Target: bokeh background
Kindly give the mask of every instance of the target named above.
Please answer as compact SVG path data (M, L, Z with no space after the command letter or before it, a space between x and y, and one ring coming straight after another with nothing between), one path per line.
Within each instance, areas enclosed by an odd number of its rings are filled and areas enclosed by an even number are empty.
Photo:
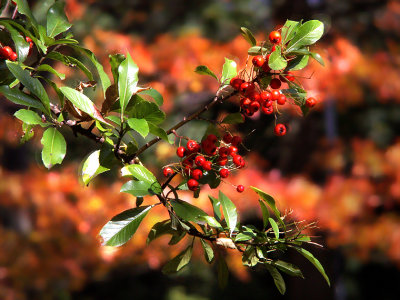
M167 239L160 238L147 247L145 241L151 225L166 218L162 209L149 213L133 240L119 249L101 247L97 234L102 225L115 214L134 205L133 196L118 193L123 182L116 172L100 176L88 187L83 187L77 178L80 160L95 147L83 138L76 138L68 131L63 132L68 140L68 151L64 165L48 171L40 164L40 130L28 144L20 145L21 124L11 116L19 108L4 99L0 98L0 299L163 299L167 300L246 299L400 299L400 94L400 2L392 0L216 0L189 1L183 0L112 0L67 0L67 12L77 38L93 51L106 66L108 54L129 51L140 68L140 84L153 86L164 95L164 109L169 116L165 128L207 101L217 88L212 79L192 72L198 64L206 64L216 73L220 72L225 56L244 66L248 45L239 34L240 25L248 27L261 39L288 19L298 20L321 19L325 24L326 32L317 48L325 60L326 68L315 64L298 73L307 89L320 102L305 119L291 108L283 110L280 120L289 124L290 130L286 137L278 138L273 135L273 116L256 115L233 130L246 137L245 144L251 151L246 154L248 167L230 178L232 184L255 185L275 196L281 210L292 209L295 220L318 221L318 229L313 232L316 241L326 248L311 248L325 267L332 282L330 289L310 263L290 252L286 259L301 266L306 280L286 277L287 295L279 296L268 273L261 269L250 270L241 266L240 257L228 252L228 264L231 271L229 284L225 291L218 290L215 268L206 265L200 248L195 246L194 261L177 276L164 276L159 270L184 244L169 248ZM224 184L223 191L233 198L242 213L241 222L261 222L256 195L249 191L239 195L230 184ZM160 142L143 156L150 165L150 169L159 175L160 167L174 159L175 148ZM194 122L180 132L199 139L207 126L201 122ZM208 114L212 119L223 113L238 111L237 101L228 101ZM30 1L37 17L43 20L49 1ZM210 211L207 194L214 192L205 190L199 199L192 200L189 193L183 197ZM77 84L84 76L58 64L59 70L73 77L66 84Z

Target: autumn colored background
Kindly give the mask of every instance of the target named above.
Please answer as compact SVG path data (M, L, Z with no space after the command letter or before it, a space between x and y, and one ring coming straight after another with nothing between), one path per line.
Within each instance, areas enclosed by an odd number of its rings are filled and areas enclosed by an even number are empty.
M166 217L160 206L147 216L132 241L118 249L102 247L97 235L101 226L115 214L134 205L134 197L118 193L123 182L117 173L102 175L87 187L80 185L77 175L80 160L95 147L86 140L65 132L68 144L66 164L48 171L40 164L40 131L28 144L20 145L21 123L11 116L19 108L2 98L0 102L0 299L185 299L189 300L220 299L374 299L400 299L400 121L400 3L396 1L271 0L139 1L67 0L67 13L77 39L94 52L108 69L108 54L129 52L140 68L140 85L152 85L164 95L164 109L169 116L163 127L167 128L206 102L218 87L213 79L192 72L197 65L204 64L219 74L225 56L244 66L249 45L239 34L240 25L249 27L261 41L271 30L280 26L288 19L319 19L325 23L326 32L317 48L326 62L325 68L315 63L299 73L308 92L320 102L305 119L289 106L279 118L290 126L289 134L281 139L273 135L274 118L266 115L256 115L235 129L245 138L245 145L251 150L246 155L248 166L231 178L233 184L254 185L274 195L281 210L293 209L292 217L298 220L317 221L319 229L313 232L316 241L327 248L313 251L325 267L333 283L330 289L312 265L292 253L288 259L301 266L306 279L284 277L288 282L287 295L279 296L269 275L263 269L249 270L241 266L240 256L229 253L228 264L231 270L230 283L225 291L218 290L215 269L206 265L200 250L194 253L196 259L182 273L172 277L162 275L160 267L185 245L169 247L163 238L146 245L147 234L152 224ZM231 185L221 186L242 212L242 223L261 222L256 194L249 190L239 195ZM175 147L160 142L143 155L151 170L160 175L161 166L175 159ZM183 128L181 134L200 139L207 125L197 120ZM238 110L237 101L231 100L208 113L210 118ZM183 196L185 200L194 202L210 212L207 194L216 192L204 190L199 199L192 199L189 193ZM43 20L49 1L31 1L36 16ZM67 84L77 84L84 76L61 65L55 65L62 72L74 76Z

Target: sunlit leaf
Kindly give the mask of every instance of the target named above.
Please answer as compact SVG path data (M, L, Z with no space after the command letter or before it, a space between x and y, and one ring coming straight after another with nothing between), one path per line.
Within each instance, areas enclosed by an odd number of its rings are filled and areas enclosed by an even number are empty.
M41 117L35 112L30 110L22 109L20 109L13 115L17 118L23 122L28 125L39 125L42 127L46 127L50 125L50 123L44 122L43 122Z
M297 30L295 35L289 43L286 49L286 53L289 53L294 50L301 48L301 47L313 44L320 39L324 31L324 27L323 23L317 20L310 20L301 25Z
M66 152L66 143L64 138L62 134L54 128L50 127L44 132L41 141L42 146L43 144L42 155L42 160L44 165L49 169L56 164L61 164L65 156Z
M121 169L121 172L122 176L132 176L136 178L138 180L143 181L150 185L152 191L156 194L160 194L161 192L161 186L154 175L146 168L144 166L136 164L131 164Z
M143 119L132 118L128 119L128 126L136 131L145 138L148 135L149 131L149 126L146 120L144 119Z
M257 43L255 38L251 31L247 28L245 27L241 27L240 30L242 35L245 39L251 46L255 46Z
M98 175L111 169L101 165L100 160L100 154L101 150L96 150L91 153L84 161L81 168L80 173L81 178L84 184L87 185L91 182L90 181Z
M208 75L216 79L217 81L218 79L218 78L208 67L204 65L201 65L196 67L195 72L201 75Z
M222 71L221 84L225 85L229 84L230 80L237 75L237 65L235 61L225 58L225 63L224 63Z
M269 58L268 63L269 67L273 70L280 70L285 69L287 65L287 61L286 60L281 54L281 48L278 46L277 46L274 52L272 52Z
M130 99L136 90L136 88L138 81L138 74L139 68L132 59L129 53L128 53L126 58L120 65L118 69L119 76L118 80L118 84L119 98L121 110L121 115L124 115L125 110L128 104Z
M47 35L51 37L54 37L61 33L65 32L67 30L73 25L69 23L67 16L66 16L64 11L65 3L64 1L56 1L49 9L47 13Z
M221 204L223 211L224 217L230 232L231 235L235 229L238 219L237 211L236 207L230 199L224 194L220 191L219 192L219 198L218 198Z

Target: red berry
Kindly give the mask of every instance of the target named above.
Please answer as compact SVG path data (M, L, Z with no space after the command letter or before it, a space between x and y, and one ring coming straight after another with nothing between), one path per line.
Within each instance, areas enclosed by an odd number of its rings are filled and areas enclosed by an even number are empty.
M244 111L244 115L248 116L249 117L253 116L254 114L250 109L246 108Z
M227 157L229 153L229 149L226 147L220 147L219 149L219 153L220 157L224 157L223 158Z
M283 83L286 80L284 79L285 77L288 81L293 82L294 82L295 78L292 74L293 74L292 72L288 71L287 74L282 76L281 74L280 77L280 78Z
M260 103L256 101L255 101L250 104L250 108L249 108L252 113L253 113L257 112L260 108Z
M9 59L12 61L16 61L18 57L16 53L14 52L10 55Z
M195 159L195 164L198 166L202 166L202 164L207 160L203 157L205 156L197 156Z
M285 135L287 130L285 125L283 124L277 124L275 127L274 131L277 136L283 136Z
M244 190L244 186L242 185L238 185L237 187L237 191L240 193L242 193Z
M271 70L271 69L268 64L268 60L266 60L264 64L262 66L262 70L267 73Z
M218 138L217 136L213 134L209 134L206 138L207 140L214 144L217 142Z
M261 100L260 93L259 93L255 91L251 92L253 93L250 93L248 97L253 101L255 101L260 102Z
M225 166L228 160L226 157L219 157L217 160L217 164L221 166Z
M176 152L177 156L181 158L185 156L186 152L186 149L182 146L178 147L178 148Z
M198 181L194 179L189 179L187 183L189 189L193 191L197 190L199 185Z
M281 34L277 31L272 31L269 35L269 39L271 43L276 44L280 43L281 41Z
M193 169L192 176L193 178L197 180L198 180L203 176L203 172L199 169L195 169L194 171Z
M271 100L273 101L277 101L279 98L281 94L279 91L275 90L271 92Z
M237 147L233 146L230 146L229 149L229 154L230 156L234 156L238 151Z
M269 85L270 85L272 89L279 89L281 86L281 81L277 78L273 78L275 79L272 79Z
M28 36L25 37L26 42L31 43L32 41L32 39Z
M227 133L223 136L223 141L228 144L231 143L232 139L232 138L231 134Z
M11 57L12 53L14 53L11 47L10 46L7 46L3 47L2 51L5 58L7 59Z
M219 171L219 175L223 178L227 178L229 175L229 170L225 168L224 168Z
M253 65L256 67L260 67L264 64L265 60L263 57L264 56L259 55L257 56L255 56L252 60Z
M243 82L243 80L237 77L233 77L230 82L230 84L235 90L239 90L241 85Z
M270 100L271 98L271 93L267 91L263 91L260 95L261 98L263 103L265 103L265 102Z
M253 102L248 98L243 98L240 102L240 106L245 109L249 108L251 103Z
M254 92L255 87L254 83L250 82L243 82L240 87L240 92L244 94L251 93L253 90Z
M273 102L270 100L267 101L263 103L263 107L267 108L272 106Z
M232 160L234 164L238 167L239 167L244 164L244 160L242 156L240 155L234 155L233 158L233 160Z
M231 142L233 146L237 146L242 143L242 138L239 136L235 136L232 138L232 142Z
M202 164L202 168L206 171L210 171L212 168L212 162L210 161L206 161Z
M279 100L278 98L277 102L279 105L284 105L286 102L286 96L283 94L282 93L279 97Z
M170 167L165 167L163 170L163 174L165 177L169 177L170 176L173 174L174 174L174 172L172 168Z
M197 142L193 140L190 140L188 141L186 146L189 151L192 152L196 150L198 146L198 143Z
M316 105L317 102L315 98L311 97L307 99L305 105L306 103L306 106L310 108Z
M262 112L268 115L272 114L273 112L273 106L269 106L267 107L262 107Z
M276 45L273 45L271 48L271 53L275 51L276 49Z

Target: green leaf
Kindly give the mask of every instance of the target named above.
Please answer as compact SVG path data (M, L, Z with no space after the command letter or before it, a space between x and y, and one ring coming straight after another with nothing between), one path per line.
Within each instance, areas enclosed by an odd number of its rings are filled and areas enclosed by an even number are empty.
M245 27L241 27L240 30L242 35L245 39L251 46L255 46L257 43L255 38L251 31L247 28Z
M55 129L56 128L50 127L44 132L41 141L42 146L43 144L42 156L42 160L45 166L49 169L56 164L61 164L65 156L66 152L66 143L64 138L62 134Z
M47 13L47 35L51 37L54 37L61 33L65 32L66 31L73 25L69 23L67 16L66 16L64 11L65 3L62 1L56 1L49 9Z
M201 75L208 75L215 78L217 81L218 79L218 78L208 67L204 65L201 65L196 67L195 72Z
M82 164L82 168L80 169L79 174L84 184L87 185L98 175L107 171L110 170L110 169L100 164L100 158L101 150L96 150L89 154Z
M39 125L42 127L46 127L50 125L49 123L45 122L43 122L41 118L36 112L29 110L24 109L20 109L13 115L17 118L23 122L28 125Z
M158 223L154 224L149 233L147 238L146 243L148 244L159 237L166 234L170 234L172 235L176 232L178 232L176 230L172 229L171 224L171 220L169 219Z
M156 89L152 88L145 90L138 93L140 95L147 95L154 99L155 103L159 106L161 106L163 103L163 97Z
M171 274L175 273L179 271L189 263L192 255L193 245L192 243L191 245L187 247L187 248L174 258L170 261L162 268L162 272L165 274Z
M263 222L263 228L264 230L267 226L269 222L268 220L270 216L269 213L268 209L264 202L263 201L259 199L259 204L262 212Z
M17 55L18 57L18 61L22 62L25 61L26 57L28 56L29 50L29 45L26 41L24 37L20 34L18 30L14 29L10 24L4 21L0 21L0 25L3 25L9 32L14 43L16 50Z
M220 208L221 204L221 202L217 199L212 196L208 195L210 196L208 196L212 204L215 218L216 218L216 220L220 222L222 216Z
M231 79L237 75L237 65L235 61L225 58L225 62L223 66L222 72L221 83L223 85L227 85L229 84Z
M283 272L291 276L299 277L304 278L304 277L300 269L296 266L292 264L281 260L276 260L278 261L273 261L272 264L274 266Z
M126 58L123 54L118 54L120 53L111 55L109 55L109 59L111 67L111 70L113 75L114 83L117 83L118 81L119 76L118 69L120 65Z
M285 44L293 38L296 32L296 31L300 25L300 23L296 21L287 20L283 26L281 32L282 39L282 43L283 45Z
M125 192L137 197L144 197L144 196L153 194L152 189L151 191L151 186L148 182L142 181L131 180L131 181L126 182L121 188L120 192Z
M136 164L131 164L121 169L122 176L131 176L135 177L138 181L143 181L150 185L151 190L156 194L160 194L161 192L161 186L154 175L146 168L144 166Z
M248 54L254 56L259 55L263 55L268 52L268 49L263 47L258 46L254 46L248 49Z
M184 220L191 222L199 222L199 217L204 217L209 216L204 211L196 206L192 205L185 201L178 199L177 199L169 201L174 209L175 213L181 218Z
M59 61L63 63L65 65L71 67L77 67L87 76L90 81L94 80L93 76L89 69L80 61L77 59L73 57L64 55L59 52L56 51L52 51L46 55L46 58Z
M285 69L287 65L287 62L285 58L281 56L281 48L278 46L277 46L274 52L272 52L269 58L268 63L269 67L273 70L278 70Z
M223 119L221 123L228 124L235 124L244 123L244 119L241 113L237 112L238 113L233 113L228 115Z
M32 13L26 0L15 0L14 3L15 1L17 5L17 9L19 13L24 15L27 16L30 21L34 27L37 27L37 22Z
M50 44L54 42L56 40L53 38L48 36L46 30L46 28L42 25L39 24L38 27L38 31L40 39L43 44L48 46Z
M77 40L68 38L62 38L57 40L56 40L52 42L48 45L49 47L55 45L61 45L59 44L66 45L75 45L80 43Z
M311 52L310 53L310 54L314 60L315 59L318 62L323 66L325 66L324 60L323 59L319 53Z
M5 85L1 85L3 86L0 86L0 94L4 95L7 99L16 104L34 108L36 108L44 112L45 110L44 106L37 100L34 98L26 94L19 90L20 89L14 88L12 89Z
M235 242L239 242L246 241L253 239L257 236L256 235L254 232L246 231L248 232L242 232L238 234L235 238Z
M61 79L62 80L66 79L65 78L65 74L61 73L57 71L52 67L51 66L46 64L42 64L36 68L36 71L40 72L42 71L46 71L51 73L55 75Z
M214 217L210 216L201 216L196 218L200 221L203 221L209 225L211 227L218 229L218 230L223 231L223 227L221 225Z
M281 215L279 211L276 206L275 201L273 197L269 195L257 188L251 186L252 189L259 195L261 199L265 201L265 202L274 213L278 220L285 229L285 226L282 220L281 219Z
M133 117L134 117L138 119L145 119L149 122L154 124L157 125L164 121L165 117L165 113L159 109L158 105L154 103L146 101L144 101L137 103L134 107Z
M229 275L229 271L225 260L221 255L218 259L217 266L217 273L218 283L220 288L223 289L227 286Z
M268 218L269 223L270 223L275 235L276 239L279 239L279 228L277 224L274 219L270 218Z
M178 243L185 237L186 233L185 231L175 231L172 236L170 242L169 240L168 245L174 245Z
M164 129L152 123L148 123L149 127L149 129L150 133L161 138L162 139L171 144L173 144L173 141L169 140L168 136Z
M289 61L288 65L286 69L286 70L290 70L292 71L296 70L300 70L307 66L309 60L309 56L307 55L301 55Z
M230 199L224 194L220 191L219 192L219 198L218 198L221 204L223 211L224 217L225 219L230 232L231 235L235 229L238 219L237 211L236 207Z
M205 258L208 263L212 263L212 262L214 258L214 252L212 248L205 240L201 239L200 240L200 241L204 251Z
M320 39L324 31L324 27L323 23L317 20L311 20L306 22L298 28L297 32L293 38L289 43L286 49L286 54L294 50L301 48L301 47L313 44Z
M100 234L103 240L102 244L106 246L120 246L124 244L131 239L131 238L137 230L140 224L149 211L153 206L143 206L141 207L135 208L127 210L115 216L101 229Z
M43 86L37 78L32 78L28 70L23 70L17 63L8 61L6 63L9 70L29 91L40 99L48 115L50 115L50 101L46 92Z
M102 116L92 101L85 95L76 90L69 87L60 87L60 90L64 95L67 98L78 108L89 115L90 116L94 119L105 124L110 125Z
M129 53L128 53L126 58L120 65L118 69L119 76L118 80L118 84L119 98L121 110L121 114L123 117L126 108L131 97L136 92L136 88L138 81L138 73L139 69L132 59Z
M99 62L93 52L88 49L81 47L77 45L70 45L70 47L79 51L88 57L95 67L98 73L102 87L104 96L105 98L105 93L108 88L111 84L110 80L103 67ZM94 79L89 79L92 80Z
M256 254L256 249L252 246L248 246L242 255L242 261L243 265L250 267L252 267L256 265L259 261Z
M146 120L144 119L143 119L132 118L128 119L128 126L136 131L145 138L148 135L149 131L149 126Z
M314 265L317 269L322 275L325 279L329 286L330 286L330 281L323 267L319 261L319 260L314 257L313 254L306 250L302 248L295 246L290 246L299 252L301 254Z
M286 285L284 280L282 276L276 268L270 265L268 265L266 264L265 266L271 275L278 290L282 295L285 294L286 289Z

